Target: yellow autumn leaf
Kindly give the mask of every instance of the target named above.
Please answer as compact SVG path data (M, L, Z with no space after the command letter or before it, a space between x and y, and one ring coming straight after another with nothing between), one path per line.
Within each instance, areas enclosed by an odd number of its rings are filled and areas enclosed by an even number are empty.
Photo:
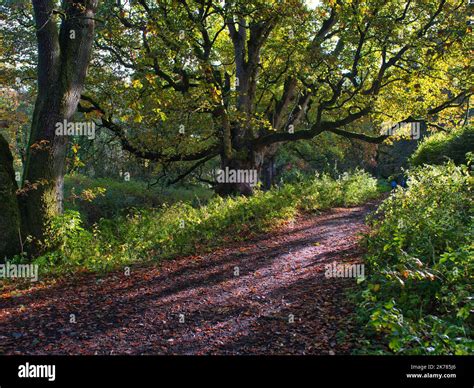
M132 82L132 84L133 88L138 89L144 88L143 87L143 85L139 79L137 79Z
M137 114L134 119L134 122L139 123L141 123L143 119L143 116L139 114Z

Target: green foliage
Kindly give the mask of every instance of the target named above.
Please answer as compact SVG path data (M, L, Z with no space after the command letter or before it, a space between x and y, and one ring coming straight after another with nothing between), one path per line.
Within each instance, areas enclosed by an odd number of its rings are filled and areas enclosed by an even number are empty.
M205 203L211 197L212 191L201 186L169 188L163 189L160 185L148 188L144 182L131 180L126 182L107 178L95 179L76 174L65 176L65 208L80 211L86 225L91 225L103 218L111 218L125 213L132 208L145 208L158 207L165 203L182 201L189 202L194 201L198 198Z
M376 180L363 171L357 171L352 174L345 174L336 180L324 175L307 179L295 184L286 184L279 188L265 192L257 191L253 197L231 197L227 198L215 197L204 206L194 207L188 202L180 202L165 205L156 210L134 209L127 216L122 215L112 219L102 219L89 230L82 229L78 212L70 211L54 220L48 230L49 237L45 246L54 249L37 260L44 272L56 272L83 269L97 271L111 269L124 264L169 258L179 255L201 252L212 248L226 241L242 238L252 233L269 230L290 219L294 218L298 211L313 211L346 204L356 204L378 195Z
M60 264L65 256L75 258L75 252L84 250L83 244L87 244L91 243L89 234L82 226L81 216L79 212L71 210L66 210L63 214L55 217L50 220L46 228L46 233L49 238L42 243L42 251L50 251L50 253L38 259L37 264L41 265L52 266Z
M281 146L278 152L276 162L277 166L282 166L276 169L284 181L294 179L297 174L303 172L312 174L315 170L321 173L325 172L335 176L343 172L353 170L358 167L372 171L374 171L373 159L376 154L376 145L342 137L331 133L322 133L317 138L310 140L304 140L297 142L290 142ZM361 120L353 127L349 126L347 130L359 131L363 130L369 132L374 130L374 125L368 120Z
M362 170L357 169L351 173L346 172L339 176L337 180L332 178L327 174L316 175L316 179L305 181L298 187L305 199L301 204L302 209L309 211L334 206L350 206L359 204L377 196L379 192L377 181L366 172Z
M381 334L386 341L387 351L406 354L465 354L472 353L474 343L472 339L472 318L469 313L474 307L472 296L472 275L474 271L474 238L473 179L466 165L456 166L452 161L445 165L417 167L410 172L407 190L399 187L380 207L370 222L374 232L366 238L368 254L366 258L368 281L360 295L360 318L372 335L378 338Z
M424 164L443 164L449 159L453 160L456 164L461 164L466 163L466 153L474 151L474 126L467 126L448 133L449 132L440 132L428 137L423 141L421 143L411 158L411 164L414 166L418 166Z
M343 204L346 206L351 206L363 203L377 195L378 191L377 181L370 176L367 172L357 169L353 174L345 173L341 176L340 181L342 186L343 200Z

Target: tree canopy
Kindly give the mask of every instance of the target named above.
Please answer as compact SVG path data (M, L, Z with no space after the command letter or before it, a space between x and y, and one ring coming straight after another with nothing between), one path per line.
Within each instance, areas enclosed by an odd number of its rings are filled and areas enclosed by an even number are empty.
M54 136L52 125L67 119L91 122L100 130L100 140L82 139L95 156L99 147L115 144L114 153L121 156L123 151L149 163L171 183L178 182L205 166L256 170L259 178L268 188L273 182L273 159L282 143L316 139L323 134L333 134L343 138L377 144L391 138L390 125L406 121L422 121L436 130L443 130L447 124L463 121L473 87L469 76L473 68L468 57L471 28L466 22L467 6L464 0L432 0L420 2L395 0L351 1L330 0L315 2L294 0L250 1L169 0L23 1L3 3L0 22L2 26L1 77L4 85L0 97L4 102L0 114L7 136L16 142L16 164L23 167L22 188L37 187L24 204L29 225L40 224L51 215L61 211L62 177L67 169L81 166L80 156L86 153L74 137ZM216 191L222 194L252 194L253 188L249 184L215 183L208 167L201 179L214 185ZM40 220L30 215L39 207L46 210ZM38 164L51 166L49 171L30 167ZM28 117L32 117L32 127L27 129ZM52 143L53 152L45 150Z

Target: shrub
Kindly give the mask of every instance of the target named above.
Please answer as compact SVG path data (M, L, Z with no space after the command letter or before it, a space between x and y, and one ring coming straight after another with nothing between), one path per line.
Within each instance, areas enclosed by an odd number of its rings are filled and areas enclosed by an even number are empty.
M363 203L372 198L376 197L379 191L377 181L370 176L370 174L362 170L357 169L353 174L344 173L341 178L343 196L342 201L344 205L349 206L355 205Z
M474 272L474 244L473 179L466 165L456 166L452 161L445 165L417 167L409 172L408 189L398 188L383 203L370 221L373 231L366 239L368 253L366 257L368 280L360 294L360 318L368 330L368 334L374 338L382 334L388 351L407 354L467 354L473 350L472 331L472 320L469 313L473 308L471 276Z
M420 144L417 149L411 157L410 162L411 166L419 166L425 164L435 164L437 165L445 163L449 159L453 160L457 165L462 164L467 162L466 157L466 153L474 151L474 126L467 126L448 133L446 132L439 132L424 139Z

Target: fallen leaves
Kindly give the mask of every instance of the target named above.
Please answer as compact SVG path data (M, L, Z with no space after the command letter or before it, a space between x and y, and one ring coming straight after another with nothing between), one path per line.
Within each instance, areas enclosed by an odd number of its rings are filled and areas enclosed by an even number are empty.
M350 284L348 279L327 279L324 275L324 265L335 260L346 263L358 262L356 234L364 228L363 222L367 209L354 209L339 209L316 216L307 216L298 220L298 229L282 226L279 231L251 238L243 234L247 241L222 247L207 255L184 257L165 262L159 267L149 265L131 267L131 276L123 276L123 272L111 273L99 278L86 274L47 285L38 284L28 290L16 291L13 286L2 290L0 316L1 353L13 354L347 354L351 348L351 339L349 335L344 336L344 341L335 341L341 327L347 329L352 307L344 296ZM69 323L70 314L74 314L76 323ZM234 275L234 267L239 267L239 276Z

